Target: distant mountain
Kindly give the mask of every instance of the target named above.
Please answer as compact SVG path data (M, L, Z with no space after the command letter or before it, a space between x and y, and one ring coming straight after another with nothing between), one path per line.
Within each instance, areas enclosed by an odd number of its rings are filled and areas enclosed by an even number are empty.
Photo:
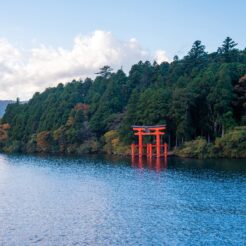
M12 103L15 101L7 100L0 100L0 117L2 117L8 104Z

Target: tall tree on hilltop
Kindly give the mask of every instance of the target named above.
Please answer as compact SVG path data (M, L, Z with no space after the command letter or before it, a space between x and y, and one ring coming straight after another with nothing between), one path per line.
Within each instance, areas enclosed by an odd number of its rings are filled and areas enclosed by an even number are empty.
M237 49L234 48L237 46L237 43L233 41L230 37L227 37L223 42L222 46L218 48L218 54L222 57L222 61L228 62L232 61L232 60L235 56L237 52Z
M108 79L111 75L113 73L111 73L113 70L110 66L106 65L107 66L102 66L104 67L100 68L100 71L95 74L99 74L97 75L101 76L106 79Z
M188 53L188 55L184 57L184 61L185 61L184 65L185 65L184 69L186 73L190 74L192 72L194 73L200 70L206 62L207 60L207 53L205 50L205 45L202 44L201 41L198 40L194 42L191 49Z
M233 41L232 38L228 37L223 41L222 47L218 48L218 50L222 53L228 53L238 45L238 44Z
M194 42L191 49L188 53L188 57L191 59L197 59L202 58L208 54L205 51L205 45L202 44L200 40L198 40Z

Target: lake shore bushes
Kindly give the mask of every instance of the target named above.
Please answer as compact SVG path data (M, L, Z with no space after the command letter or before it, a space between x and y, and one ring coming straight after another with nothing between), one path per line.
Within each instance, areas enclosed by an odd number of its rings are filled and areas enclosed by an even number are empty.
M180 147L174 150L174 154L180 157L191 158L205 159L210 158L246 158L246 126L241 127L236 127L232 130L227 133L222 137L216 139L214 143L209 143L203 138L198 138L192 141L186 142Z
M132 131L131 125L153 125L166 124L166 133L163 140L169 144L170 149L175 149L175 154L183 157L204 158L245 158L246 93L246 49L240 50L236 48L237 44L228 36L216 52L208 53L201 41L195 41L187 55L181 59L175 55L172 62L164 62L160 64L141 61L131 67L128 75L121 69L115 72L108 66L101 67L95 79L74 80L65 84L60 83L55 88L47 88L43 93L37 92L27 103L20 103L19 99L14 103L8 105L0 123L0 151L4 152L82 154L89 153L104 153L126 155L130 154L130 144L137 141ZM154 142L154 138L148 140Z
M17 141L12 141L5 145L0 146L0 151L7 153L17 153L19 152L32 154L35 153L66 154L75 154L77 155L101 153L112 155L119 155L126 156L131 154L130 145L124 143L120 141L119 134L116 130L112 130L105 133L102 140L100 141L93 139L86 141L82 144L73 144L61 147L58 143L55 143L53 138L53 145L48 140L48 134L43 132L34 138L25 146ZM218 138L212 143L201 137L190 141L184 142L181 146L173 148L173 155L185 158L207 159L226 158L246 158L246 125L241 127L236 127L227 133L222 137ZM44 138L36 140L41 134Z

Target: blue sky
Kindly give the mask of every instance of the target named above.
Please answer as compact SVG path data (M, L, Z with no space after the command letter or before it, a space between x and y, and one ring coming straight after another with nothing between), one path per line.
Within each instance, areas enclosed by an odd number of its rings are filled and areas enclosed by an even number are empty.
M240 47L245 48L246 36L245 30L246 22L245 14L246 6L246 0L199 0L159 0L151 1L131 0L117 1L109 0L101 1L97 0L83 1L76 0L70 1L66 0L42 0L38 1L16 0L1 1L0 30L0 35L10 40L11 42L23 45L25 47L32 46L34 40L50 45L69 47L71 46L71 40L78 34L86 34L98 29L112 32L117 37L124 40L134 37L145 47L152 50L157 49L165 49L170 56L179 53L186 52L194 41L198 39L203 41L209 51L214 50L220 45L226 36L230 36L239 43Z
M14 97L19 96L25 98L30 97L35 90L41 90L46 86L53 85L60 81L66 81L72 78L89 76L104 63L108 63L117 69L122 65L127 69L135 62L139 59L153 59L158 56L162 60L168 59L170 61L175 54L181 57L186 54L195 40L201 40L206 46L208 51L215 51L222 43L226 36L232 37L239 44L238 48L246 48L246 20L245 16L246 0L185 0L144 0L128 0L120 1L106 0L102 1L96 0L85 1L73 0L40 0L26 1L9 0L0 2L1 13L0 18L0 55L2 55L2 67L16 67L15 71L0 74L1 81L0 86L0 98ZM51 72L49 77L36 73L38 66L43 67L44 60L51 54L49 61L57 72ZM102 61L96 64L89 62L84 58L80 60L79 55L85 57L89 56L88 52L84 51L84 46L89 46L93 43L91 50L93 59ZM78 69L68 65L71 57L75 57L81 64L83 72L78 73ZM19 82L19 88L13 87L15 78L13 74L18 74L18 77L23 76L23 80ZM65 68L61 71L55 68L54 64L63 59L64 63L59 66ZM24 94L20 89L25 85L29 91ZM103 53L100 49L113 49L108 53ZM115 60L106 59L115 53ZM28 74L29 82L25 78L24 74ZM94 33L98 29L103 33ZM65 76L60 76L66 69ZM46 76L49 71L43 71ZM8 88L3 92L3 86ZM88 70L89 65L94 69ZM83 62L87 70L82 67ZM121 59L124 53L126 57ZM125 61L129 60L129 64ZM30 82L35 80L35 83Z

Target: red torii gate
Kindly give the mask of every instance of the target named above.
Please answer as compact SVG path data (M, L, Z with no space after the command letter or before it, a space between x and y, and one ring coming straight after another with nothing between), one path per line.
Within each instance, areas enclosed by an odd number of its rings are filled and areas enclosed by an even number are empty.
M134 144L131 145L131 152L133 157L135 154L135 148L138 148L138 154L141 158L143 156L144 152L143 146L144 147L146 146L146 155L152 157L153 155L152 147L155 147L156 149L156 157L160 157L162 156L167 157L168 146L165 142L162 146L161 143L161 135L162 135L166 134L163 132L166 128L166 126L164 125L158 125L156 126L132 126L133 130L134 131L135 131L134 135L138 136L138 145ZM156 136L156 144L154 145L151 144L143 145L143 136ZM161 151L161 147L164 147L164 151L162 154Z

